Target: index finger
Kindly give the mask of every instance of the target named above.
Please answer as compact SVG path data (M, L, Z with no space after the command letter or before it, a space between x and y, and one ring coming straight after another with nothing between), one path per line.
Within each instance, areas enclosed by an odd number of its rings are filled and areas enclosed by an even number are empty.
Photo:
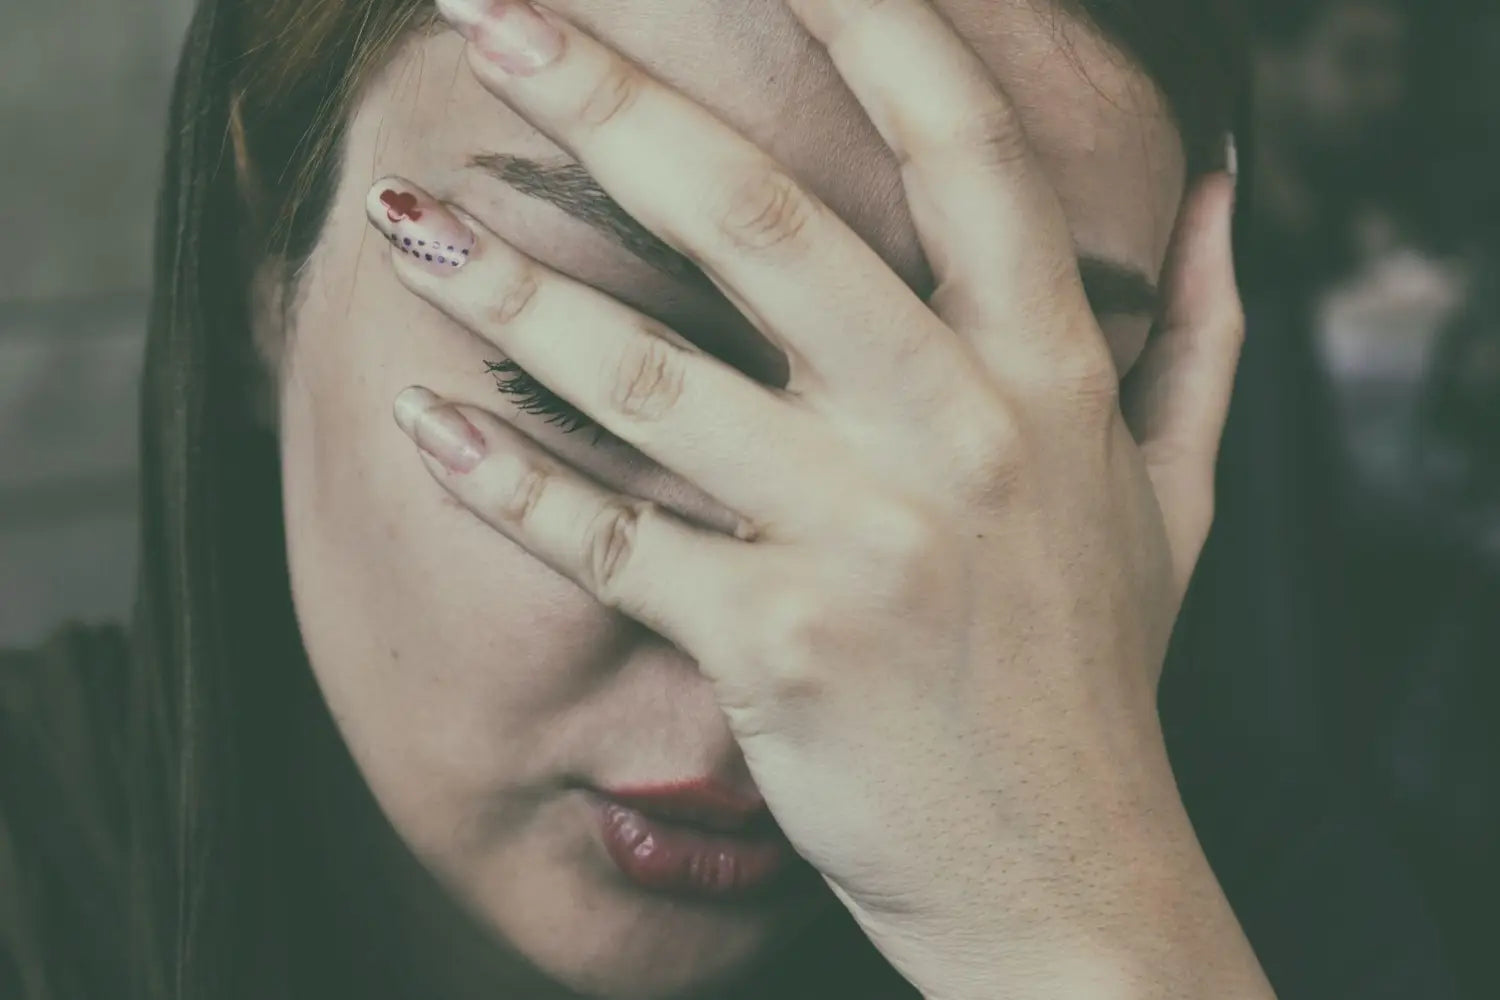
M518 59L514 44L538 9L519 2L490 6L442 0L440 7L470 41L470 66L482 84L573 155L630 215L699 266L735 306L790 358L790 393L806 396L832 386L843 399L860 399L888 414L904 400L931 400L953 392L973 364L943 323L869 245L770 156L705 108L581 30L544 10L545 20L562 35L535 60Z

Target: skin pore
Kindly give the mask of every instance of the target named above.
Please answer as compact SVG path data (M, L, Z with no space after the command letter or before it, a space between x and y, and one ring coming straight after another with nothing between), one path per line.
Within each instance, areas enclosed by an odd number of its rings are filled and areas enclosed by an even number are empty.
M724 529L729 512L615 440L565 432L499 394L485 364L503 355L405 290L391 273L388 247L365 221L364 194L376 177L401 174L468 212L523 251L642 310L761 380L775 383L784 363L715 292L644 262L594 226L496 176L520 158L555 167L567 158L471 78L457 33L440 29L405 43L355 108L327 227L299 281L289 329L265 337L276 376L289 564L299 625L317 681L366 783L405 844L473 919L548 976L579 992L616 997L676 996L736 972L835 902L827 895L735 908L654 898L626 885L604 856L578 785L625 786L714 774L748 789L751 780L708 686L682 651L598 602L459 506L432 479L390 415L395 394L416 381L453 400L490 408L607 486L650 499L697 522ZM554 8L718 113L790 169L924 295L932 290L892 157L824 54L777 0L566 0ZM1157 279L1185 180L1180 142L1150 81L1081 25L1036 0L944 0L937 4L990 67L1016 104L1068 217L1079 252ZM1146 339L1149 315L1100 315L1119 369L1126 372Z

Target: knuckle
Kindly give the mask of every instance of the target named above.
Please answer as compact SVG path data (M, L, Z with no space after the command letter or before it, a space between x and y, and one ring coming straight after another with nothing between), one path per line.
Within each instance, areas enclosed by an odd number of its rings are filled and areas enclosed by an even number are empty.
M978 158L986 168L1008 168L1025 161L1029 154L1029 141L1013 108L999 99L963 119L956 129L955 141L959 148Z
M968 408L959 421L961 431L955 433L961 491L963 499L987 510L1004 503L1013 496L1021 480L1029 458L1029 450L1019 422L1008 403L996 399Z
M541 283L535 269L528 265L520 265L492 296L486 309L485 319L490 326L502 329L512 326L532 307L540 290Z
M830 615L826 606L812 591L796 587L782 586L774 589L761 602L756 633L763 677L768 689L767 693L777 702L813 700L828 689L828 680L823 672L833 640L834 615Z
M867 564L889 569L932 551L939 536L937 524L928 514L907 502L896 500L868 501L850 515L848 522L861 539Z
M644 81L639 71L624 59L612 59L605 70L589 89L577 112L578 124L591 131L606 127L627 112L642 94Z
M586 584L606 606L617 607L619 603L615 596L621 579L633 556L639 523L643 517L649 516L654 505L647 500L636 504L608 503L592 516L585 530L582 568Z
M1242 301L1236 296L1231 306L1227 307L1227 312L1222 324L1227 344L1237 350L1243 346L1246 334L1247 319Z
M1086 300L1077 293L1077 273L1074 269L1067 280L1073 284L1059 293L1060 300L1077 304L1056 314L1054 345L1049 349L1043 376L1035 385L1040 394L1038 402L1055 412L1058 406L1065 411L1108 418L1118 409L1120 396L1120 375L1109 343Z
M508 519L523 526L533 522L553 480L551 475L546 469L527 463L519 472L503 501L502 515Z
M1065 377L1070 401L1091 414L1111 415L1118 408L1120 388L1119 378L1110 350L1102 341L1098 344L1079 348L1069 361Z
M1097 319L1088 300L1078 264L1070 250L1066 252L1053 244L1053 252L1036 255L1033 274L1038 293L1056 310L1057 303L1064 304L1059 316L1070 325L1086 324L1091 321L1097 323Z
M1216 492L1212 465L1209 465L1202 478L1199 495L1198 519L1194 536L1199 548L1203 545L1214 525L1218 511L1218 501Z
M683 395L686 373L685 359L681 350L667 340L643 331L641 335L631 338L615 374L610 402L616 412L633 419L657 420L672 411Z
M727 205L718 215L720 233L737 249L758 251L794 244L802 235L819 211L818 203L785 171L774 166L757 165L727 189Z

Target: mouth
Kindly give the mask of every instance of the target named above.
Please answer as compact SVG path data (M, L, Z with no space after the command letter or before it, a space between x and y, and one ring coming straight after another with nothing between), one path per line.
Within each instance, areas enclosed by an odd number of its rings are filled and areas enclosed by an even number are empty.
M740 817L686 806L652 803L650 813L606 794L596 794L594 810L599 839L607 857L628 882L645 891L681 899L728 901L775 898L791 888L813 883L813 870L797 854L766 811Z
M599 794L621 806L634 810L646 816L708 832L750 837L779 835L780 831L764 801L758 794L743 794L710 777L663 784L599 790Z
M745 903L755 899L768 900L822 885L813 868L798 856L759 794L711 777L606 788L591 784L585 792L592 801L598 840L605 854L627 881L648 892L683 899Z

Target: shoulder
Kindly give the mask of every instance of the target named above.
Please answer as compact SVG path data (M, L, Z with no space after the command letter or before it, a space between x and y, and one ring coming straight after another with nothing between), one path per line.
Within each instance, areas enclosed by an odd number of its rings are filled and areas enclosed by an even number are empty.
M102 818L102 813L117 811L121 790L117 779L124 754L129 653L125 632L120 626L69 623L56 630L39 648L27 651L0 651L0 765L0 812L9 815L47 803L77 812L72 818Z
M25 998L79 995L89 962L68 961L54 952L60 943L92 940L113 919L112 902L118 899L123 877L124 754L128 645L121 627L67 624L34 650L0 650L0 996Z

